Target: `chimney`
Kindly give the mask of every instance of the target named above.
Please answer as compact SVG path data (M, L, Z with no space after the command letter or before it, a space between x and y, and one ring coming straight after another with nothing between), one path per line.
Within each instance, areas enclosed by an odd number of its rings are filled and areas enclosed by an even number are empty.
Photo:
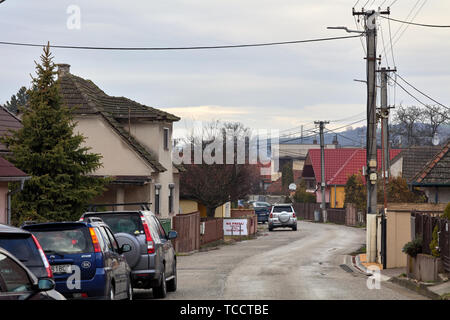
M58 72L58 78L70 74L70 65L68 64L57 64L58 69L57 74Z

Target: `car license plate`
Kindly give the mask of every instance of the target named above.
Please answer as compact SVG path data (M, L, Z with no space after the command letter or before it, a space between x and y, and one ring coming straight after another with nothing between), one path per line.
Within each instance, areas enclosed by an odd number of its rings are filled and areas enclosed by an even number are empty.
M71 265L67 264L68 265L52 265L52 272L57 274L68 273L72 273L72 269Z

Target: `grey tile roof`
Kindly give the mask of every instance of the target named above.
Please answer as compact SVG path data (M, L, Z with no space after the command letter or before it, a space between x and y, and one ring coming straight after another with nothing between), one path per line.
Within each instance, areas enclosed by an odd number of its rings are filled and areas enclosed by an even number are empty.
M113 97L106 94L90 80L87 80L69 73L59 74L60 94L64 102L69 108L73 108L75 114L100 114L134 151L138 153L145 161L149 163L154 170L158 172L163 172L167 170L151 153L148 149L141 144L131 135L127 131L120 123L120 119L143 119L155 121L166 121L171 122L180 120L180 118L169 113L150 107L145 106L134 101L123 97Z
M21 128L22 124L20 120L6 109L2 106L0 106L0 136L11 135L10 130L14 130L15 131ZM6 152L8 151L5 145L4 145L0 143L0 152Z
M408 182L406 183L411 183L415 177L422 168L443 148L439 146L414 146L403 150L397 157L403 157L402 172L402 177ZM396 159L393 159L392 163Z
M414 185L425 185L446 186L450 186L450 139L445 146L428 162L416 176L414 180Z

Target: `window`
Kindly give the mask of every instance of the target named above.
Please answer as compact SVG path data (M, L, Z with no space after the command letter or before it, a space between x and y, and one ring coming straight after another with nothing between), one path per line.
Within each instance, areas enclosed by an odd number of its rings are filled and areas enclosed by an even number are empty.
M160 222L156 217L154 217L156 224L158 228L158 231L160 239L165 239L167 238L166 235L165 231Z
M24 269L13 260L5 255L0 253L0 291L13 292L25 292L31 290L31 283L27 273Z
M114 250L115 251L117 252L119 248L119 247L116 240L114 236L110 230L108 228L104 227L104 229L106 232L108 236Z
M169 198L168 196L169 204L169 213L173 213L174 210L173 209L174 190L174 184L169 184Z
M160 193L161 185L157 184L159 185L155 185L155 214L160 214Z
M163 140L164 148L165 150L169 150L169 128L164 128L163 131Z
M89 236L87 228L80 228L60 230L42 231L32 231L38 240L46 254L62 254L60 255L70 254L89 253L94 251L90 236Z
M101 227L98 228L98 229L100 232L105 243L106 249L106 251L113 251L113 246L106 232L105 228Z

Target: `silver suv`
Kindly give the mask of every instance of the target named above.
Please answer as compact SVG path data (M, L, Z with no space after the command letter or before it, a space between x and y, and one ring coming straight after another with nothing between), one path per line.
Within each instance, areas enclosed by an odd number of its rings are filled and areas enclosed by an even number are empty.
M164 298L168 291L176 291L177 287L177 278L176 257L174 248L171 241L177 237L176 231L170 231L167 235L156 215L148 210L124 211L86 212L79 220L83 220L89 217L99 217L111 228L120 246L127 244L131 246L131 250L124 255L131 269L131 279L133 288L152 288L154 298Z
M297 220L295 212L291 204L274 204L271 210L268 221L268 228L271 232L274 228L281 227L290 227L293 231L297 231Z

